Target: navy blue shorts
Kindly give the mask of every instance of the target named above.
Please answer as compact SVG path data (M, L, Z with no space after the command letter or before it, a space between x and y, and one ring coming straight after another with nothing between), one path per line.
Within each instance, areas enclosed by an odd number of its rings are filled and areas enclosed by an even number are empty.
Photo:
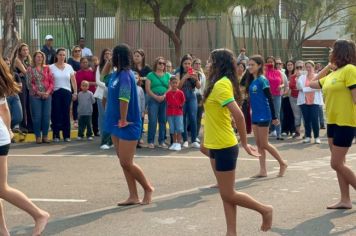
M218 171L230 171L235 170L239 150L238 145L236 145L231 147L220 149L209 149L210 158L215 160L215 170Z
M0 147L0 156L7 156L10 148L10 144L5 145L1 146Z
M352 145L353 140L355 137L356 133L356 129L355 127L347 126L339 126L335 124L327 124L327 134L328 138L332 138L333 139L333 143L335 146L344 147L351 147Z
M269 127L271 122L269 121L266 121L262 122L252 122L253 125L257 125L259 127Z

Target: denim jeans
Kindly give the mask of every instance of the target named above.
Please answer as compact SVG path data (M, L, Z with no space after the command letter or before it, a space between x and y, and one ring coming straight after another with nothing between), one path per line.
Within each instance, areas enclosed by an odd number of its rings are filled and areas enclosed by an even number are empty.
M301 109L297 104L297 98L290 96L289 98L291 107L293 112L294 120L295 127L298 128L301 126L301 117L302 119Z
M102 103L102 99L97 98L98 112L98 124L101 136L101 145L107 144L108 146L112 145L111 136L111 134L104 131L103 127L105 119L105 111L104 107Z
M191 143L196 142L197 134L197 113L198 107L197 98L193 90L192 91L188 90L185 90L184 92L186 100L186 101L183 108L183 115L184 131L182 135L183 137L183 142L188 141L188 138L187 127L189 123L191 135Z
M272 96L274 108L275 110L275 114L278 120L280 120L281 103L281 96ZM271 128L272 126L272 130L276 130L277 136L278 137L282 136L281 135L281 124L276 125L278 126L272 125Z
M47 136L48 134L50 119L51 109L51 105L52 97L50 96L46 99L42 99L38 97L34 96L30 96L31 112L33 124L34 133L36 137Z
M156 131L157 129L157 121L158 119L159 127L159 133L158 140L159 144L163 143L165 139L166 127L166 101L164 101L160 103L150 96L148 99L148 134L147 141L149 144L154 143Z
M196 94L197 98L198 107L197 110L197 136L199 136L201 125L202 116L204 111L204 107L202 103L202 95L200 94Z
M304 105L300 105L303 116L305 129L305 137L311 138L311 131L313 128L314 138L318 138L319 136L319 105L310 105L302 104Z
M325 127L325 122L323 110L323 106L321 104L319 107L319 121L320 127Z
M23 118L22 109L20 99L18 95L12 95L14 96L9 96L7 97L7 101L9 108L11 116L11 128L13 128L19 125L21 122Z

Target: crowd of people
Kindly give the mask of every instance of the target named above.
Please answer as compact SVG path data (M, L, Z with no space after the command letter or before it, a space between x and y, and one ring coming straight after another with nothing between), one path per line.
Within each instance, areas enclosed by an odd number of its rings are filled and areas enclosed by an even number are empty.
M313 130L314 143L320 144L319 130L324 127L323 106L325 100L327 115L327 133L331 154L331 166L337 173L341 194L340 202L330 205L328 209L348 209L352 207L349 186L356 188L356 175L346 164L346 155L354 140L356 127L356 47L354 41L337 39L330 54L330 63L323 68L312 61L288 61L284 64L279 57L246 56L246 50L242 49L240 55L236 58L229 49L217 49L212 52L203 70L201 60L190 54L184 55L175 71L170 60L160 56L155 59L151 68L146 62L143 49L131 50L127 44L120 44L113 49L104 49L99 58L92 55L91 50L85 47L85 40L81 38L79 44L72 49L72 56L67 61L65 48L52 49L53 37L47 34L46 44L41 51L36 51L31 58L27 44L20 44L7 69L1 58L0 106L3 110L0 121L0 157L0 168L7 168L6 161L13 128L32 129L36 136L36 143L49 143L48 131L51 124L54 142L59 142L62 134L64 142L70 142L71 126L78 127L78 140L92 140L93 135L101 135L101 149L115 148L128 185L129 198L117 205L150 204L154 188L140 166L134 162L135 149L143 146L142 133L146 113L148 118L147 147L152 149L158 147L178 151L189 146L196 148L209 157L223 202L227 226L227 235L236 235L236 204L258 211L262 216L262 231L271 229L273 208L257 201L248 195L234 191L235 172L239 142L248 154L259 157L260 169L255 178L267 177L266 150L278 161L280 169L277 177L284 177L288 166L277 149L269 141L269 136L283 141L287 135L295 139L301 136L301 125L304 125L303 143L311 143ZM49 215L35 206L23 195L7 188L0 192L0 197L11 202L30 213L36 221L35 232L42 231ZM251 131L254 135L257 148L247 144L247 135ZM142 202L138 195L136 180L142 187L145 193ZM7 185L6 178L1 178L0 188ZM12 193L19 202L9 199ZM201 123L203 115L205 121L203 130ZM158 126L158 139L156 143L157 122ZM168 120L169 134L166 129Z

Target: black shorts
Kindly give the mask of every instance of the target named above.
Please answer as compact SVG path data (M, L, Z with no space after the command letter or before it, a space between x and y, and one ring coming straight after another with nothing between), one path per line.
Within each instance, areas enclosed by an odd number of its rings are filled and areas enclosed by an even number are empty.
M235 170L239 149L238 150L238 145L236 145L231 147L220 149L209 149L210 158L215 160L215 170L218 171L230 171Z
M328 138L333 138L333 143L335 146L344 147L351 147L352 145L353 140L355 137L356 133L356 129L355 127L347 126L339 126L335 124L327 124L327 134Z
M269 127L271 122L270 121L267 121L263 122L252 122L253 125L256 125L260 127Z
M10 148L10 144L5 145L1 146L0 147L0 156L7 156Z

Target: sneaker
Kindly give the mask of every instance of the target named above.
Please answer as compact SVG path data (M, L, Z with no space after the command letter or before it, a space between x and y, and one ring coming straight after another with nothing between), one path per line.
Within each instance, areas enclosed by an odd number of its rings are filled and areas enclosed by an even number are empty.
M311 138L307 137L303 140L303 143L310 143L311 142Z
M106 144L102 145L100 147L101 150L109 150L110 148L110 146Z
M182 147L181 149L181 144L180 143L176 143L176 145L174 149L172 150L177 151L181 151Z
M173 143L169 148L169 150L175 150L175 149L177 145L177 143Z
M56 143L60 141L60 139L59 138L55 138L54 137L53 142L57 142Z
M300 137L300 133L297 133L297 132L293 134L292 138L296 138Z
M155 147L153 143L150 143L150 145L149 143L147 147L150 149L154 149Z
M157 146L160 148L168 148L168 147L164 142L160 144Z
M187 142L186 140L183 144L184 149L185 148L188 148L189 146L188 140Z
M284 131L281 135L285 137L286 136L287 136L289 135L285 132Z
M93 137L88 137L87 139L90 141L94 140L93 139Z
M199 143L201 142L199 138L195 138L197 139L195 141Z
M315 144L321 144L321 142L320 138L315 138Z
M80 141L84 138L81 137L77 137L77 140Z
M283 140L285 139L281 136L279 136L275 139L279 140Z
M272 131L269 136L272 137L277 137L277 135L276 131Z
M190 145L194 148L200 148L200 144L198 142L194 142Z
M113 144L109 146L111 147L109 148L115 148L115 145Z
M64 142L71 142L71 139L70 138L66 138L65 137Z

